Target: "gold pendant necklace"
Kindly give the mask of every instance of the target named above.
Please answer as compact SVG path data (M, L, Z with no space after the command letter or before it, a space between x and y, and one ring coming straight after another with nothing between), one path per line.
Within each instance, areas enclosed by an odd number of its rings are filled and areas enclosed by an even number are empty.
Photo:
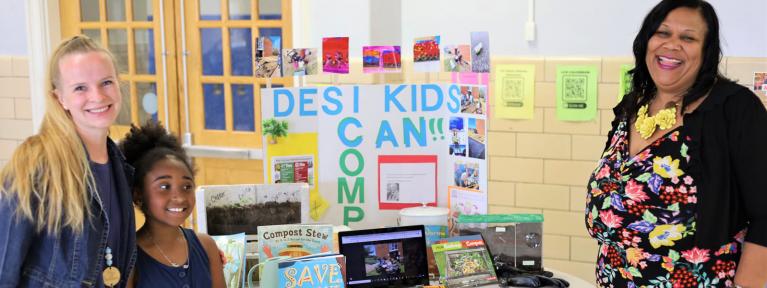
M639 132L641 138L648 139L652 136L656 129L656 125L661 130L665 130L673 127L676 123L676 108L677 104L671 107L660 110L653 116L648 116L649 104L645 104L638 109L635 125L636 130Z
M120 271L114 266L112 264L113 257L111 248L107 246L105 250L105 260L107 266L102 273L103 282L106 287L112 287L119 283L121 275Z

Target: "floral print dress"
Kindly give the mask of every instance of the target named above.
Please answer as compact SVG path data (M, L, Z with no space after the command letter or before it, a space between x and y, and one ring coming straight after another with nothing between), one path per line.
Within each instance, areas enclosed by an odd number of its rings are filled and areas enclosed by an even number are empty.
M673 129L634 156L629 156L628 125L624 119L616 128L610 142L588 184L586 215L586 223L590 235L598 240L599 248L596 271L597 283L602 287L728 287L732 285L745 231L733 235L732 242L724 244L716 251L694 247L697 187L695 179L686 173L690 158L687 152L691 139L684 135L683 126Z

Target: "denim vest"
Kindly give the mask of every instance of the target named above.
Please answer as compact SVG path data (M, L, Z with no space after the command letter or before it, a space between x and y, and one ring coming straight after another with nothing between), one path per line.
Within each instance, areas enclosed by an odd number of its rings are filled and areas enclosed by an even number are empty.
M101 202L96 191L87 191L91 197L90 208L93 216L90 221L86 220L82 233L74 233L70 228L63 228L56 237L44 231L36 232L32 223L26 219L21 219L15 215L17 201L15 197L0 197L0 288L11 287L53 287L57 288L74 287L95 287L105 265L104 252L107 242L109 224ZM112 141L108 140L109 159L115 176L115 182L124 221L122 234L128 239L123 246L112 250L128 251L129 256L123 257L124 262L118 264L126 271L121 271L121 280L118 287L124 287L131 270L136 262L135 220L131 197L131 186L129 181L133 179L133 167L126 163L124 157Z

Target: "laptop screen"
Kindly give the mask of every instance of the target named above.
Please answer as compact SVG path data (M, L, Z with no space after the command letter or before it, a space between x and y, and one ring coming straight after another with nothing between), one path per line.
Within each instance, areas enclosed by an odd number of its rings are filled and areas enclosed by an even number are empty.
M352 287L381 287L419 285L429 285L427 258L425 240L424 225L374 229L359 230L340 232L338 236L340 252L346 257L347 286Z

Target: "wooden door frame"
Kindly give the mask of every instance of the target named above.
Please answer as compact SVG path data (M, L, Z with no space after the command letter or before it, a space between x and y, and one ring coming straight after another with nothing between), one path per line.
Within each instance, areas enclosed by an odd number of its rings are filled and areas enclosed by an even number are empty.
M204 117L189 117L189 126L191 131L183 131L191 133L194 145L215 146L230 148L240 148L259 149L263 147L261 131L260 94L260 85L267 85L267 79L258 79L253 76L225 76L231 72L231 60L228 47L222 47L223 71L224 76L205 76L192 73L188 73L187 87L179 87L188 89L189 115L204 115L204 99L202 93L202 84L212 82L224 84L225 120L226 126L225 130L205 130ZM233 28L251 28L251 37L257 37L259 25L282 25L282 48L292 47L293 40L292 17L292 0L281 0L281 8L282 18L278 20L259 20L257 5L252 5L251 10L252 20L227 20L224 14L228 15L228 7L225 2L221 1L222 20L221 24L199 23L199 2L191 1L185 1L185 27L187 67L197 67L201 72L202 68L201 57L201 47L196 47L200 42L199 28L206 28L227 27L222 29L222 45L229 42L229 23L243 22ZM229 84L254 84L254 111L255 131L243 132L233 131L232 106L231 88ZM289 87L293 85L292 77L272 79L271 83ZM182 45L178 45L178 54L184 53ZM178 61L179 71L183 72L182 62ZM252 65L255 74L255 61ZM252 22L246 26L242 23ZM182 0L175 0L177 3ZM185 119L184 115L180 116Z

